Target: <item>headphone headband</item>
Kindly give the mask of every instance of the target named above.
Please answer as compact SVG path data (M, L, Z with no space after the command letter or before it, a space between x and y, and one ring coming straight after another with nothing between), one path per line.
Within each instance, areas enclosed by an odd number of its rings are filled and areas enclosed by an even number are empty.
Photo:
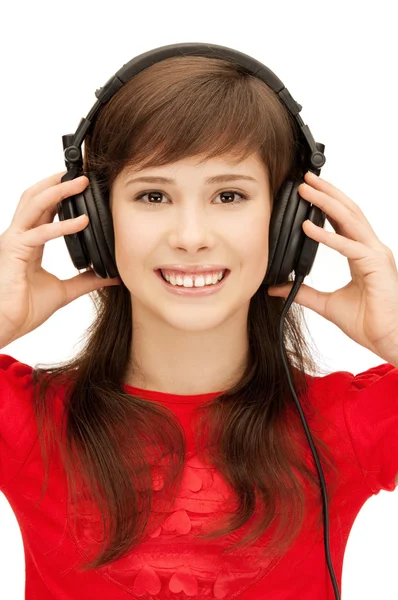
M308 150L303 167L304 172L310 169L318 176L326 160L324 153L325 145L315 141L309 127L305 125L299 114L302 109L301 105L296 102L281 80L266 66L252 57L234 49L214 44L200 43L180 43L159 47L143 53L135 57L125 64L100 88L96 90L95 94L98 99L92 107L86 117L82 118L75 133L62 136L65 162L68 172L63 178L64 181L77 177L82 171L83 162L81 146L87 133L102 105L106 104L119 89L133 77L146 68L167 58L183 56L199 56L223 59L232 62L242 70L260 79L274 91L297 123L299 134Z

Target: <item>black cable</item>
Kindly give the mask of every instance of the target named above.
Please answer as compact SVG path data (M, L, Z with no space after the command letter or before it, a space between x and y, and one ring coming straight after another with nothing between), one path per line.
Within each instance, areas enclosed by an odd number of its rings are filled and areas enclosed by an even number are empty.
M286 314L292 303L304 279L304 276L296 276L291 290L284 303L280 321L279 337L280 349L290 388L298 410L309 443L314 457L317 468L322 490L324 522L324 543L327 563L335 594L336 600L341 600L337 583L330 556L329 535L328 506L326 492L326 485L323 473L317 452L314 444L301 407L294 388L289 370L283 342L283 333L284 321Z

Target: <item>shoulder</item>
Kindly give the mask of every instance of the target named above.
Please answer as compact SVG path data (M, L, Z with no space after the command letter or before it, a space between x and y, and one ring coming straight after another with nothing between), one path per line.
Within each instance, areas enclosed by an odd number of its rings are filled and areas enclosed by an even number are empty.
M349 394L360 390L375 389L381 386L390 393L396 392L398 381L398 369L389 363L382 363L355 374L350 371L341 370L317 376L310 375L306 375L309 387L308 394L322 402L322 398L326 395L329 399L337 396Z
M11 356L6 354L0 354L0 376L2 383L12 385L18 384L20 386L25 387L31 385L31 379L33 368Z
M398 482L398 369L389 363L383 363L355 374L348 371L338 371L319 377L310 378L308 395L317 412L328 419L330 431L337 427L340 437L338 443L342 443L346 437L349 441L365 481L372 494L377 494L380 490L393 491Z
M33 380L32 376L33 368L9 355L0 354L0 453L1 457L0 468L0 487L6 485L18 472L23 465L37 438L37 429L33 406Z

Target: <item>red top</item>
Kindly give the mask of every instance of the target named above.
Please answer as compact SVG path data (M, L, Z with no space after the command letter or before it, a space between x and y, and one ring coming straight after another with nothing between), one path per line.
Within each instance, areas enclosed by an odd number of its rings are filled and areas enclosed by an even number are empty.
M142 390L125 385L124 390L163 403L177 414L186 431L188 446L184 478L172 511L159 529L135 551L105 567L79 574L75 568L82 560L84 549L99 548L90 521L83 516L76 535L72 532L66 508L66 480L59 462L50 462L50 482L41 504L35 507L41 491L44 473L32 404L31 367L8 355L0 355L0 488L8 500L18 521L23 540L26 565L26 600L128 599L156 600L176 598L262 600L312 600L316 598L335 600L326 560L322 534L315 539L305 525L295 543L281 559L273 561L257 559L259 544L246 549L243 556L219 555L226 540L215 539L204 543L195 539L195 533L215 512L219 517L221 502L228 496L228 488L216 472L207 471L193 451L189 417L195 405L217 394L177 395ZM356 516L367 499L381 490L394 491L398 465L398 370L388 363L383 363L355 376L349 372L341 371L318 377L311 377L310 397L330 425L320 424L317 431L334 451L339 471L339 483L336 494L329 506L331 559L340 591L342 566L347 539ZM162 481L154 480L154 490L162 488ZM89 559L97 554L89 551Z

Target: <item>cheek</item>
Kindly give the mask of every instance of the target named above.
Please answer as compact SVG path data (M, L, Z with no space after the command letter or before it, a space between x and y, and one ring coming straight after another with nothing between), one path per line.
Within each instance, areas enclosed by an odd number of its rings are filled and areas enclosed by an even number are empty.
M268 262L269 226L269 216L263 215L256 219L246 223L242 223L238 239L239 245L239 252L244 270L254 279L265 274Z
M114 219L115 253L116 264L121 275L124 279L127 274L128 281L128 273L134 272L142 269L146 263L147 257L151 255L152 241L151 232L131 220L121 216Z

